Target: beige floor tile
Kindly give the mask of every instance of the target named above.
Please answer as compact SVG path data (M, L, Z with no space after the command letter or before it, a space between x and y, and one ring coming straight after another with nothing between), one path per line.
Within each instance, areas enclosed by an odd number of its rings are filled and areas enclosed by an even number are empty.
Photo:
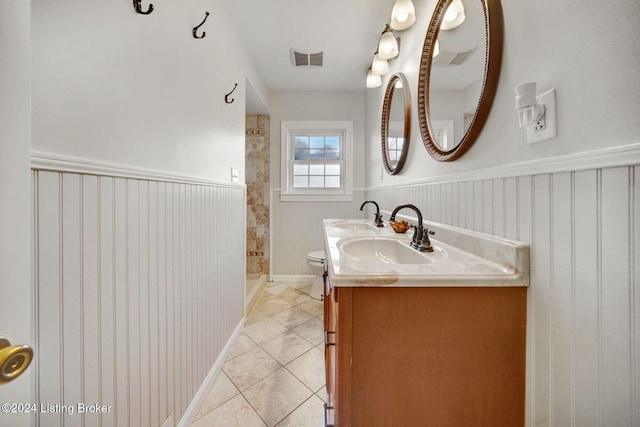
M285 284L277 282L269 282L265 287L265 292L273 296L278 296L284 292L289 290L291 288Z
M257 344L244 334L240 334L237 339L230 351L226 360L230 360L253 349L257 348Z
M267 294L263 294L256 303L255 307L267 314L267 315L272 316L279 313L289 309L294 306L287 301L276 296L264 296Z
M291 304L295 306L303 303L311 299L309 293L295 288L288 288L279 295L279 297L285 300Z
M263 427L266 425L245 399L240 394L217 408L213 411L204 416L191 425L195 427Z
M285 366L288 370L314 392L317 392L325 383L324 358L324 353L315 347L313 348L292 361Z
M322 387L319 391L316 392L316 397L317 395L320 399L326 403L328 403L328 394L326 390L326 387Z
M293 331L315 345L322 343L324 343L324 328L323 319L315 317L307 322L300 325L293 329Z
M305 323L314 318L314 316L305 311L295 307L288 310L282 312L271 317L275 320L290 329L292 329Z
M323 302L319 300L312 299L302 304L298 305L298 309L299 308L305 311L314 316L318 316L323 314L324 310Z
M271 316L254 307L248 315L246 319L245 320L245 326L249 326L260 321L267 319Z
M238 389L242 391L266 377L281 367L281 364L259 347L224 363L223 370Z
M271 318L269 318L249 326L245 327L243 331L245 334L259 345L272 339L288 331L286 327Z
M267 424L269 426L274 426L293 411L313 394L309 389L284 368L283 368L248 389L244 392L244 396L251 405Z
M324 426L324 402L314 394L306 401L289 415L281 422L276 427L320 427Z
M291 331L289 331L284 334L280 335L269 341L261 345L263 349L279 362L284 365L295 359L312 348L312 344Z
M239 390L235 386L229 379L224 372L220 372L217 378L206 397L196 417L198 419L212 411L235 396L239 394Z

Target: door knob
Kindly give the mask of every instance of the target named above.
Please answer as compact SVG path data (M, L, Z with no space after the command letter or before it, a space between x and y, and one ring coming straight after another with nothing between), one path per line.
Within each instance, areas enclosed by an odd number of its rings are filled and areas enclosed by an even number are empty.
M29 366L33 358L33 351L30 347L25 345L23 346L12 345L6 338L0 336L0 385L8 383L20 376Z

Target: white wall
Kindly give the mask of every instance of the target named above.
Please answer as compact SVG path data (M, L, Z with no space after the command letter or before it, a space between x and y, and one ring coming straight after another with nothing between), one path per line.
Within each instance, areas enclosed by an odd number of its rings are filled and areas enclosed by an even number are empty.
M0 300L2 304L0 311L0 334L16 345L33 345L31 338L31 320L29 315L31 307L30 267L31 263L30 236L29 140L30 136L30 60L31 56L30 29L30 2L11 0L0 0ZM19 378L6 385L0 386L0 402L13 403L33 401L30 389L33 367ZM23 426L29 423L29 414L8 414L0 411L0 424L4 426Z
M636 24L640 18L640 7L636 1L617 2L615 7L599 1L575 2L527 1L503 1L505 40L502 70L493 109L475 145L460 159L450 164L434 161L424 149L418 129L417 102L413 105L414 118L411 150L403 173L380 179L379 126L383 88L366 91L367 197L380 201L386 211L402 203L416 203L427 219L528 242L531 246L531 282L528 294L526 426L640 426L640 367L637 271L639 266L638 165L640 161L640 121L631 118L640 110L640 30ZM537 80L539 91L555 88L557 92L558 139L527 146L524 130L517 128L513 89L518 83ZM413 96L417 100L418 67L425 31L436 1L416 1L417 25L402 34L402 51L399 59L392 62L392 71L407 73Z
M361 91L347 92L274 92L271 96L271 155L272 239L272 275L302 275L311 274L306 263L306 254L311 251L322 250L324 246L321 223L323 218L362 218L362 213L358 210L364 198L364 148L365 144L364 95ZM280 202L281 162L281 131L280 122L287 121L353 121L354 127L353 141L354 197L352 202Z
M239 35L232 25L222 1L198 0L186 2L158 2L153 13L147 16L135 13L130 0L112 2L69 0L55 1L33 0L33 150L135 166L229 182L231 166L239 169L241 183L244 176L244 143L245 77L249 80L268 106L268 90ZM200 30L208 33L204 39L194 39L190 31L203 20L206 9L212 14ZM232 96L236 101L226 105L224 95L233 89L235 83L240 84Z

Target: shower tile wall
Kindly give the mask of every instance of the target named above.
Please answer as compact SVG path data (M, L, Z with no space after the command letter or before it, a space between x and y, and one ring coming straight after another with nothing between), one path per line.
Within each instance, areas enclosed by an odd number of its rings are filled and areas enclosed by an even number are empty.
M247 252L246 256L247 274L269 274L269 195L270 139L269 135L270 119L269 115L246 115L246 140L245 144L246 160L245 168L247 191Z

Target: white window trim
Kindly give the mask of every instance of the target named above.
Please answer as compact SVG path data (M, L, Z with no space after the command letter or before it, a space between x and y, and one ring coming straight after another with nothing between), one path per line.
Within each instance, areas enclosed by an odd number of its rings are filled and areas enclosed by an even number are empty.
M280 201L353 201L353 121L281 121L281 188ZM317 131L339 130L344 133L343 161L345 174L341 175L345 185L340 189L303 189L293 188L292 178L292 143L291 132L300 130Z

